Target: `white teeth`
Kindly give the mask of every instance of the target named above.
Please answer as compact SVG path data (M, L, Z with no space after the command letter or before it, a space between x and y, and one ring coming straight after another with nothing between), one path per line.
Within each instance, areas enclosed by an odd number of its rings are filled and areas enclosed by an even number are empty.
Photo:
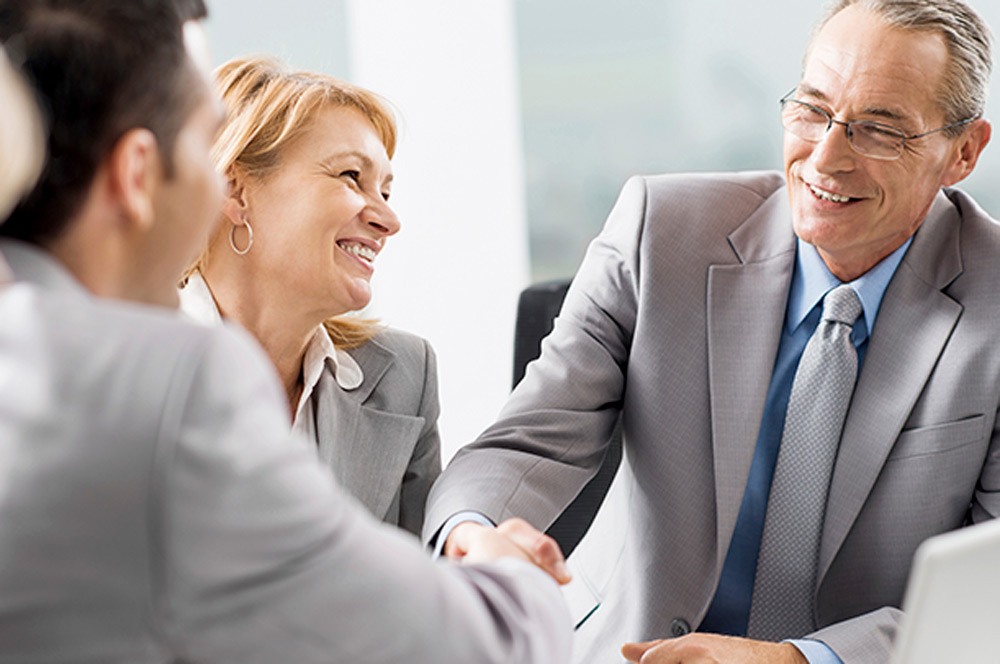
M368 262L373 262L377 255L375 251L365 246L357 244L349 244L337 243L340 247L349 253L367 261Z
M845 203L849 201L850 197L835 194L825 191L810 184L811 191L820 199L841 203Z

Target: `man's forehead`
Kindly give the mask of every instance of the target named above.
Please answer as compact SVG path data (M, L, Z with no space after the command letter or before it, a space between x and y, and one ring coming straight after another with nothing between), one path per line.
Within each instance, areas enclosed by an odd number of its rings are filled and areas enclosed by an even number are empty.
M937 32L908 30L893 26L874 13L855 7L849 7L833 17L813 39L804 61L802 86L813 88L815 94L829 94L843 102L842 94L849 91L863 107L854 111L901 118L911 115L914 106L936 106L940 85L946 73L948 50L943 36Z

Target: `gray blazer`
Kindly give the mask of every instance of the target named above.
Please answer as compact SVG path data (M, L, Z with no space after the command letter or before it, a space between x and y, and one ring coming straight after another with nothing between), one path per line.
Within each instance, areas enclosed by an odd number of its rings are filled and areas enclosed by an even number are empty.
M430 487L441 471L440 441L437 425L439 410L435 356L428 341L398 330L386 329L362 346L347 351L363 369L364 381L357 389L346 391L338 386L327 367L312 396L316 421L318 452L324 464L330 466L339 483L379 518L419 535L422 527L425 504Z
M16 285L0 290L0 660L6 663L188 662L295 663L366 662L559 662L569 657L570 631L565 606L554 582L533 566L511 559L492 566L454 566L430 561L414 538L377 522L345 495L302 443L290 440L284 395L268 360L250 336L229 326L205 327L184 322L175 312L92 298L59 266L35 250L0 242L16 276L42 286Z
M424 535L429 537L454 512L473 508L498 521L518 514L544 529L597 470L618 412L624 412L624 461L602 509L570 561L578 574L571 593L577 619L589 615L577 632L576 660L615 662L621 642L679 635L699 625L715 592L747 480L783 320L796 249L783 177L777 173L678 175L634 178L626 185L601 235L591 245L550 337L493 426L455 457L432 489ZM926 537L1000 514L1000 436L996 430L1000 378L1000 227L959 190L941 192L886 291L844 428L828 501L814 609L819 631L810 637L824 641L846 662L885 662L914 549Z
M364 378L360 385L346 390L339 385L329 359L325 361L318 381L309 395L312 411L304 411L300 418L311 412L314 421L304 430L324 464L328 466L343 487L377 517L419 536L429 488L441 471L440 444L437 422L439 411L436 359L430 344L420 337L394 329L384 329L362 346L345 351L359 366ZM222 318L212 294L200 274L196 273L181 291L181 310L199 323L221 325Z

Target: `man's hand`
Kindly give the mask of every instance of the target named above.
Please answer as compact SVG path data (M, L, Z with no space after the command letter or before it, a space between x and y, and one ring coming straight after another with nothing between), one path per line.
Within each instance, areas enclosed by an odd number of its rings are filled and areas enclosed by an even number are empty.
M571 579L563 554L555 540L539 531L522 519L509 519L493 529L473 522L466 522L456 526L447 539L443 551L446 558L466 563L490 562L502 557L515 557L534 564L549 574L560 584L567 584Z
M642 664L808 664L807 660L795 646L789 643L772 643L706 633L693 633L679 638L641 643L628 643L623 646L622 654L630 662Z

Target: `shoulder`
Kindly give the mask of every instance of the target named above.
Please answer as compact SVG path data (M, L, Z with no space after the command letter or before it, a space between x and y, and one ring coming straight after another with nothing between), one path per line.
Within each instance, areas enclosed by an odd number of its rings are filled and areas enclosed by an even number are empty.
M649 175L641 178L645 183L651 197L665 194L680 193L691 196L729 196L755 198L761 200L768 198L776 191L785 185L784 175L776 171L743 171L745 172L707 173L688 173Z
M726 173L688 173L635 176L626 183L604 229L605 236L627 247L635 244L646 236L663 237L668 241L679 241L678 234L698 243L720 235L725 236L776 197L784 198L782 193L785 183L783 175L775 171L750 171Z
M753 171L751 172L680 174L669 174L644 177L646 192L646 217L651 218L669 217L688 219L710 217L717 219L730 219L738 221L746 218L785 186L784 175L775 171Z
M944 188L944 193L957 210L964 223L974 230L982 232L1000 238L1000 223L988 213L968 194L961 189L951 188Z
M346 351L361 366L365 383L377 391L395 391L401 386L409 386L400 391L417 393L436 388L437 377L436 356L429 342L425 339L414 334L391 328L384 328L363 345Z
M957 292L957 285L964 284L967 288L970 282L981 282L984 291L992 296L1000 294L995 285L1000 275L1000 262L996 259L1000 251L1000 223L992 217L968 194L958 189L944 189L945 195L956 211L958 224L957 229L952 222L941 234L950 239L949 233L955 233L957 245L954 251L959 257L961 276L948 289ZM956 217L949 217L953 222Z
M388 327L381 329L371 340L357 350L361 351L367 346L369 352L378 348L385 352L391 353L396 361L405 366L423 367L429 364L435 364L436 360L433 349L428 340L415 334L397 329Z
M41 296L40 301L45 310L44 317L50 322L51 352L72 364L83 381L88 376L106 381L127 381L146 390L154 390L155 386L184 393L194 380L221 382L256 374L270 377L269 365L257 343L245 332L231 325L210 327L193 323L176 310L96 298L66 297L54 293ZM221 384L215 391L223 392Z

